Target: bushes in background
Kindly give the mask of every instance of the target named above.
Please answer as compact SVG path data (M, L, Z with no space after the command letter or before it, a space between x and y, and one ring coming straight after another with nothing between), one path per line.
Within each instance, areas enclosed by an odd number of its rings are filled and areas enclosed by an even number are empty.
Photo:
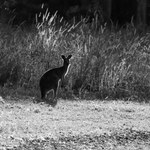
M69 73L66 78L64 92L60 93L61 97L65 93L66 97L72 95L84 98L88 97L90 95L94 95L94 97L104 99L113 98L117 99L122 98L139 100L148 99L150 98L150 51L150 34L138 34L136 28L132 25L130 25L118 30L114 26L110 29L105 25L101 26L97 29L97 24L93 19L93 22L89 24L85 23L84 19L77 24L70 25L64 22L55 14L49 18L47 13L43 18L42 22L37 22L36 27L29 31L25 30L20 27L15 28L1 24L0 33L0 84L2 85L21 87L27 89L33 89L38 90L38 84L40 76L48 69L60 66L62 65L61 54L73 54L73 58L71 61L71 65Z

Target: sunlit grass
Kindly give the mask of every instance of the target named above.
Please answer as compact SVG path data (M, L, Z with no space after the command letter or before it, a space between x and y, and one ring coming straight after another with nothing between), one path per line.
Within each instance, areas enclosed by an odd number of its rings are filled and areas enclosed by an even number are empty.
M109 141L112 146L115 147L115 143L116 141L116 148L120 146L130 147L132 145L139 147L137 143L138 141L142 144L139 145L143 147L148 146L145 140L150 137L150 122L148 118L150 117L150 109L149 105L142 103L140 104L131 102L115 101L106 102L106 101L101 102L99 101L65 101L60 99L58 105L54 108L49 107L45 104L33 104L30 99L22 100L17 100L13 102L7 98L7 99L1 108L0 121L0 131L1 135L0 142L0 146L5 147L16 147L20 144L27 144L25 145L33 148L35 143L39 141L37 147L43 144L41 143L47 141L49 146L53 146L50 144L53 140L57 143L64 141L65 148L69 147L69 142L71 147L75 146L76 148L81 146L86 147L90 149L90 146L100 146L98 145L105 146ZM115 139L116 135L118 139L120 136L120 145L119 140ZM28 144L29 140L31 142L30 146ZM59 143L55 146L59 148ZM79 142L81 141L85 141L85 143ZM47 149L44 145L43 149ZM145 134L145 139L142 138ZM89 142L91 138L91 145ZM127 135L128 139L125 138ZM143 141L141 143L140 139ZM100 142L104 141L104 143Z

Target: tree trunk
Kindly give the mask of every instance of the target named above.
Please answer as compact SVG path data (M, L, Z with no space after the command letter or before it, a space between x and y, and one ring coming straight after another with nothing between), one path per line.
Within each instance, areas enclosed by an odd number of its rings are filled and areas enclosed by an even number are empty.
M146 24L146 10L147 6L146 3L147 5L147 0L137 0L138 5L137 6L137 20L136 18L137 22L137 25L140 26L145 26Z

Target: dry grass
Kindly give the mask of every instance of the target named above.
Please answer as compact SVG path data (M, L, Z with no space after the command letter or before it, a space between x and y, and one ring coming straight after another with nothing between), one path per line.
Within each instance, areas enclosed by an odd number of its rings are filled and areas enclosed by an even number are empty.
M69 24L65 22L55 14L51 17L47 11L37 22L36 26L28 30L21 27L23 26L13 27L9 25L0 24L0 85L5 85L0 89L1 95L5 96L7 100L0 99L0 149L19 150L21 149L26 150L52 150L56 149L63 150L75 150L92 149L99 150L103 149L108 150L136 150L141 149L146 150L150 149L150 109L149 104L118 101L111 101L111 99L123 99L127 101L149 101L150 97L150 56L149 52L150 44L150 33L139 33L132 23L121 29L118 29L113 26L109 29L106 25L98 25L95 20L91 24L86 23L84 19L77 24ZM60 54L73 54L72 64L68 75L66 81L65 89L60 90L59 97L75 99L79 99L78 101L68 101L60 100L56 108L49 107L45 104L38 105L32 103L32 98L22 96L18 99L14 98L18 93L25 95L35 96L39 97L38 83L41 75L48 69L61 66L62 62L60 58ZM80 99L90 99L91 97L101 99L106 101L85 101ZM11 94L10 87L13 89Z
M123 28L119 29L113 26L110 28L106 25L98 25L94 20L90 24L85 22L85 18L76 24L70 24L64 21L55 14L52 17L47 11L41 18L37 18L36 28L32 26L30 30L24 29L20 26L18 27L14 27L7 25L0 24L0 75L0 85L4 85L7 87L13 86L18 88L22 88L30 90L34 88L37 92L39 79L46 70L56 67L61 66L62 62L60 55L63 54L67 55L72 53L73 57L71 64L71 66L65 85L66 93L72 93L81 98L87 99L87 93L94 93L96 98L104 99L108 97L111 99L116 99L125 98L129 100L138 100L140 101L149 100L150 96L150 59L149 55L150 35L149 33L139 33L132 23Z
M150 142L149 144L150 136L150 108L149 104L142 104L129 102L117 101L104 102L102 101L69 101L59 100L58 105L54 108L49 107L45 104L32 104L32 98L13 101L10 97L8 97L4 104L1 104L0 125L0 145L1 149L17 150L24 149L22 150L33 149L45 150L47 149L51 150L58 149L66 149L70 150L77 149L75 150L84 149L95 149L124 150L129 149L136 150L141 149L146 150L150 148Z

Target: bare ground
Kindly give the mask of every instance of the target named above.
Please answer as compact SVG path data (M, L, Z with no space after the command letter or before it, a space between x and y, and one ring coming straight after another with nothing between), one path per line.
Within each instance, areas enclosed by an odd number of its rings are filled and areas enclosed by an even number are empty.
M0 150L45 150L103 150L150 150L150 104L118 101L73 101L69 101L59 100L58 104L55 108L49 107L45 104L36 104L32 103L32 99L28 98L20 100L13 100L9 97L4 103L0 103Z

